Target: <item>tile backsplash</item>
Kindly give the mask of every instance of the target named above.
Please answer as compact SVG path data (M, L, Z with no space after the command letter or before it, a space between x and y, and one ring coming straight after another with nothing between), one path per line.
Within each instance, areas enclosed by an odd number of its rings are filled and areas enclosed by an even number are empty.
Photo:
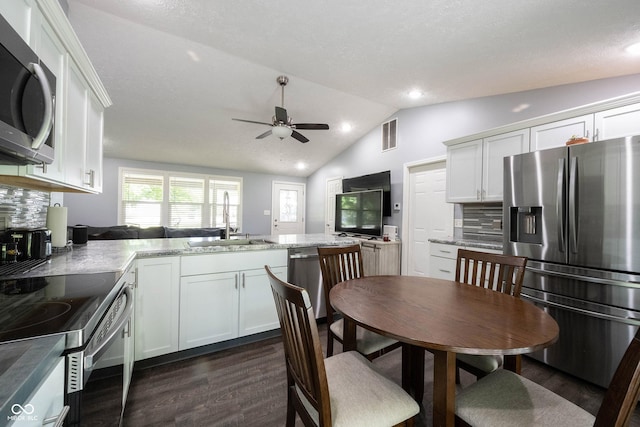
M502 242L503 234L503 226L502 203L488 203L484 204L461 204L461 213L457 208L456 211L462 216L462 221L461 238L465 239L498 242Z
M0 229L13 228L31 228L44 227L46 224L47 209L50 204L50 193L36 190L24 189L0 184Z

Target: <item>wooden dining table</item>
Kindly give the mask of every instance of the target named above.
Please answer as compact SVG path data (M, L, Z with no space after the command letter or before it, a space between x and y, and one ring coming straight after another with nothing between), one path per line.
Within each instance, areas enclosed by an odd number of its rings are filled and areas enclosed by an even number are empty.
M555 319L530 303L507 294L458 282L427 277L405 276L372 276L340 282L330 292L330 303L344 318L343 351L355 350L356 325L395 339L402 342L402 386L421 404L423 397L425 348L434 355L433 390L433 426L453 426L455 419L456 367L456 353L491 355L504 355L504 367L520 373L520 356L549 346L558 339L559 329Z

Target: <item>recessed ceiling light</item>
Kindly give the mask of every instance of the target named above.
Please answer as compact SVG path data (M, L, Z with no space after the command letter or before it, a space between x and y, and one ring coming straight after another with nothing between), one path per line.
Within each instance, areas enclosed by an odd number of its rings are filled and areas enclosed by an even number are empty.
M298 162L295 167L299 170L303 170L306 169L307 165L303 162Z
M341 129L342 132L350 132L353 128L351 124L346 122L342 124Z
M409 91L408 96L412 99L418 99L424 96L424 93L421 91L417 89L416 89Z
M635 55L640 55L640 42L633 44L628 46L628 47L624 50L630 54Z
M530 106L530 104L529 104L524 103L517 106L512 109L512 112L520 112L529 108Z
M197 53L191 50L187 50L187 54L193 62L200 62L200 58L197 54Z

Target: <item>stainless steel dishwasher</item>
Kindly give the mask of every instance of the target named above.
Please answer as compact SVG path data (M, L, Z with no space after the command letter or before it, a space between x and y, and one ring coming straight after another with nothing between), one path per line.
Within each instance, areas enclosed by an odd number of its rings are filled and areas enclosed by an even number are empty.
M321 275L320 266L318 258L317 247L297 247L288 249L288 274L287 278L288 282L296 285L305 288L309 294L314 311L316 319L326 318L326 308Z

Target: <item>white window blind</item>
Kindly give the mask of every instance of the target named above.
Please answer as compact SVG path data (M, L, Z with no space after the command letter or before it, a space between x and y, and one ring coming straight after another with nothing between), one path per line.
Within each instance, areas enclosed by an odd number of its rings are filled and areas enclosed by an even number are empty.
M224 227L223 208L224 192L228 191L230 203L230 226L238 230L241 226L242 178L234 177L217 176L136 169L120 168L121 196L119 202L119 223L144 227L155 226L167 226L175 228L214 227Z
M168 220L171 227L182 228L202 227L203 219L205 196L205 180L202 178L195 178L179 177L169 176L169 216Z
M164 179L163 175L137 173L136 172L122 174L121 179L122 185L120 215L120 223L125 224L136 225L144 227L161 225L162 209L164 198L163 193Z
M229 195L229 205L230 227L235 229L239 227L240 211L241 189L240 182L220 179L212 179L209 184L210 194L209 198L211 202L210 207L210 217L212 220L211 227L225 227L223 212L224 192L227 191Z

